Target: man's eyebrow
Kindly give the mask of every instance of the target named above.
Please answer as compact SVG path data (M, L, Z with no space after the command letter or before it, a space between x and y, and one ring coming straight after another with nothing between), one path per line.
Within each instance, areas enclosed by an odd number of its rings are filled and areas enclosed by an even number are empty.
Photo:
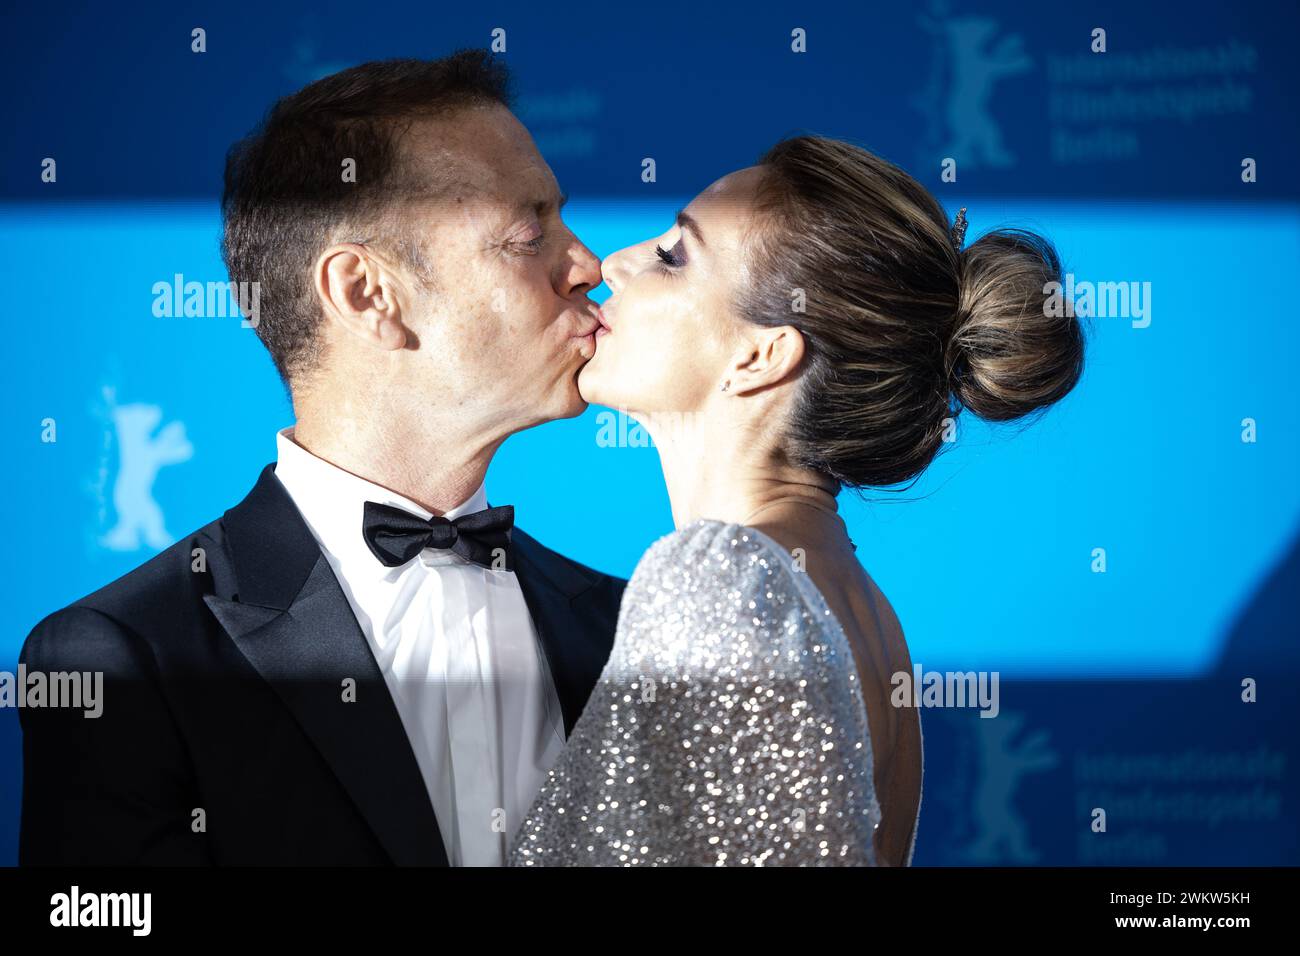
M695 219L683 211L679 211L676 216L676 223L681 227L692 232L698 242L703 246L707 245L704 239L699 225Z
M560 193L558 200L549 199L531 199L522 201L517 208L522 211L528 210L540 215L548 209L553 206L557 212L563 209L569 199L568 193Z

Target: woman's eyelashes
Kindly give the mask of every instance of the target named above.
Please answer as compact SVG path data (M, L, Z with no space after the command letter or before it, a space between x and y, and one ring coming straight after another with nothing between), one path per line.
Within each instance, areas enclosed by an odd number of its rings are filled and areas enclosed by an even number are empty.
M656 244L655 249L658 259L663 265L672 269L678 269L686 264L683 242L680 240L668 250L663 249L660 245Z

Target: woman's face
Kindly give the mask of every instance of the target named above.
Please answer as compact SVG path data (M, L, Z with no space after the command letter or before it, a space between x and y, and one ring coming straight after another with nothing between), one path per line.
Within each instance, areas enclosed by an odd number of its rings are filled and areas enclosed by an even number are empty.
M696 412L727 378L728 365L738 345L739 318L733 311L734 292L745 279L744 240L761 171L755 166L726 175L694 199L665 233L614 253L603 261L602 275L612 294L601 308L605 327L597 332L595 356L580 371L578 387L584 400L635 414Z

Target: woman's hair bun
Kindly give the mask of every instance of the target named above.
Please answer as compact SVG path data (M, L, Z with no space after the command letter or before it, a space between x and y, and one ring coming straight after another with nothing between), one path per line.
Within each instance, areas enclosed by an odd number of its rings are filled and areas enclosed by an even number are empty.
M983 418L996 421L1014 420L1058 401L1074 387L1082 372L1084 357L1084 333L1078 318L1048 305L1060 301L1061 266L1056 250L1047 239L1030 231L1004 228L984 235L961 251L959 305L947 346L947 363L951 390L961 405Z

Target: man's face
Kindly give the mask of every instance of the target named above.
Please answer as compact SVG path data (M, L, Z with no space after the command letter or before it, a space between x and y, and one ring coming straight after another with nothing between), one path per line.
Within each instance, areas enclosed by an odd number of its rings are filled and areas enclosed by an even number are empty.
M555 178L522 124L504 107L493 105L463 109L448 117L417 123L401 143L416 176L423 162L451 187L437 201L413 203L406 218L430 265L433 289L413 284L405 321L414 336L412 381L406 383L413 401L453 402L467 418L486 428L513 430L582 413L586 406L576 387L577 374L595 352L594 334L599 325L587 293L601 282L600 262L561 221L562 196Z

